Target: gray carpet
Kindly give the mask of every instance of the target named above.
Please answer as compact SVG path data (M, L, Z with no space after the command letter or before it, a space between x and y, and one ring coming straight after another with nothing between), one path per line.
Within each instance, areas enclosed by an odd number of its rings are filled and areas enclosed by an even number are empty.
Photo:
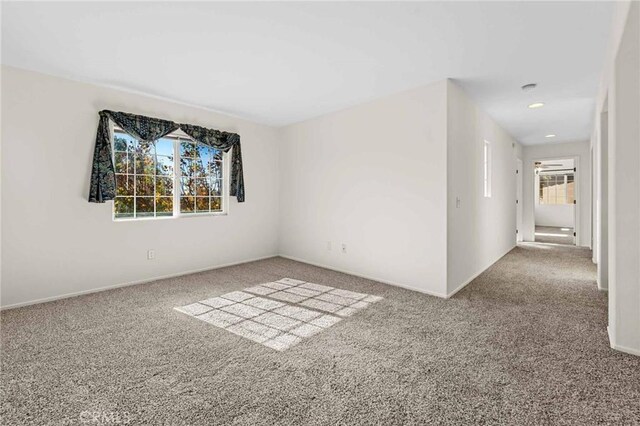
M574 245L573 228L567 228L543 226L535 226L535 241L542 243L550 243L557 244Z
M2 312L1 416L3 424L79 424L96 418L103 423L187 425L232 424L240 425L427 424L501 424L524 425L555 424L640 424L640 358L610 350L606 330L607 295L597 291L589 251L573 247L526 244L515 249L449 301L279 258ZM281 277L289 277L385 297L380 302L281 353L183 314L172 308Z

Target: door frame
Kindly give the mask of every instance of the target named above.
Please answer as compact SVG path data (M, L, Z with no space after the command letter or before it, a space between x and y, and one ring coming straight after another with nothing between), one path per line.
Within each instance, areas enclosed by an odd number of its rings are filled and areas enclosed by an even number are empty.
M524 206L523 208L524 188L523 178L524 170L524 163L522 158L516 157L516 198L517 202L516 209L516 228L517 232L516 237L516 241L520 242L524 241L523 234L523 224ZM535 184L535 178L534 181Z
M533 173L532 186L533 199L531 200L531 205L529 213L531 214L532 221L531 225L533 229L532 230L533 241L535 242L535 228L536 224L535 217L535 203L537 195L536 191L535 166L535 162L539 161L543 161L567 159L573 159L575 171L574 174L574 198L576 202L574 205L574 236L573 240L574 246L578 247L578 237L581 231L579 222L582 199L580 192L580 184L579 177L581 172L580 161L580 157L573 155L553 155L555 156L540 157L532 158L530 164L531 164Z

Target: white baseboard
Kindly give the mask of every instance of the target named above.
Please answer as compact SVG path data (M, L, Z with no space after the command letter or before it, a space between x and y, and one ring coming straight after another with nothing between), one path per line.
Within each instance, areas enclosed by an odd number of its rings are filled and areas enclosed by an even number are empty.
M389 281L375 277L361 274L353 271L338 268L328 265L310 261L292 256L280 254L281 257L315 266L367 279L402 288L445 299L449 299L466 286L481 274L515 248L515 244L506 251L487 266L479 271L452 291L447 294L424 290L407 285Z
M38 299L13 304L0 307L0 311L12 309L31 305L49 302L88 294L95 293L118 288L147 283L164 279L172 278L191 274L213 270L236 265L277 257L279 255L271 255L262 257L250 259L213 266L170 274L118 284L91 289Z
M492 266L506 255L515 248L517 244L510 248L488 265L488 266L481 268L481 270L477 272L457 287L452 291L447 294L446 299L450 298L465 287L474 280L480 275Z
M483 269L472 276L469 279L462 283L452 291L447 294L446 298L448 299L452 297L461 290L474 280L476 278L484 272L488 267L484 269Z
M446 299L447 295L442 293L434 292L413 287L408 285L392 282L379 278L362 274L348 270L338 268L328 265L310 261L292 256L280 254L280 257L295 261L330 270L378 282L402 288L437 297Z
M631 348L616 344L612 334L609 326L607 326L607 330L609 338L610 343L610 347L615 350L626 353L631 355L640 356L640 349L637 349Z
M624 346L618 345L611 345L612 349L632 355L639 356L640 356L640 349L629 348Z

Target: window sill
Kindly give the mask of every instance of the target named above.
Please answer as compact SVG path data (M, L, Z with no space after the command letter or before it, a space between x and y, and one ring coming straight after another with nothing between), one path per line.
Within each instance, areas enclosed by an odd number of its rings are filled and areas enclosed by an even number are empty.
M133 218L118 218L112 217L112 221L118 223L134 222L147 221L154 221L171 220L185 218L203 217L220 216L226 216L229 214L226 212L211 212L209 213L199 213L191 214L187 213L174 216L147 217Z

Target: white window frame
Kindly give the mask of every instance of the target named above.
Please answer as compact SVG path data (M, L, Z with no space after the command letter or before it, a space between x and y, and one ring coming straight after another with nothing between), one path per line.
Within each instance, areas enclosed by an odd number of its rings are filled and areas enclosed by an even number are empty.
M492 161L492 156L491 143L485 139L483 142L483 194L485 198L491 198L492 188L492 175L491 171Z
M555 205L573 205L574 202L568 202L568 177L573 175L574 191L574 201L576 197L575 190L576 186L575 179L575 172L561 171L550 171L546 172L540 171L538 174L537 203L537 204L542 205L549 205L547 206ZM555 176L555 182L556 192L558 184L564 187L564 194L562 198L562 202L558 202L557 191L554 196L555 202L553 203L543 203L540 197L540 190L542 186L542 176ZM558 183L557 176L563 176L563 183Z
M156 216L156 206L154 201L154 216L144 217L137 217L117 218L114 203L112 203L112 220L115 222L123 222L176 219L181 218L215 216L224 216L228 215L229 196L230 160L230 152L226 152L222 151L222 185L221 206L221 211L213 212L194 212L180 213L180 183L182 178L180 164L180 144L181 140L188 140L194 143L198 143L180 129L179 129L167 135L173 138L173 152L174 162L173 185L173 214L170 216ZM116 127L110 122L111 151L112 159L115 166L115 146L114 139L116 132L127 133ZM155 197L155 178L154 180L154 199ZM134 217L135 215L135 197L134 198ZM135 183L135 178L136 174L133 174Z

